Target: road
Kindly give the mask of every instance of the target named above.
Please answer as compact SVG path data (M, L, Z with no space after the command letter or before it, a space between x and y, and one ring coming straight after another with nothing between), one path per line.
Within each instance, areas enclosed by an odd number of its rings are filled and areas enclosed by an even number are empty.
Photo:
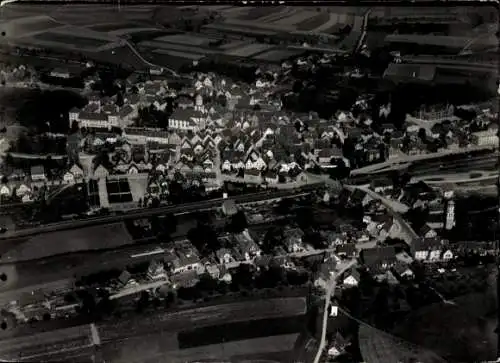
M10 301L15 300L23 293L41 289L48 292L65 290L73 286L74 282L80 277L101 271L114 269L121 270L133 264L147 263L157 256L163 256L164 252L169 246L158 242L155 238L151 238L137 241L133 244L125 245L118 248L101 251L83 251L50 256L34 260L3 263L0 264L0 273L5 273L8 278L6 282L0 283L0 306ZM286 254L278 257L291 257L300 258L332 251L334 249L325 249ZM273 222L267 222L250 225L250 229L267 227ZM186 235L177 235L175 239L184 239ZM235 262L233 267L239 266L240 262ZM221 226L225 223L221 222Z
M470 62L466 60L454 59L444 59L440 57L422 56L401 56L403 63L407 63L430 64L440 66L446 66L446 68L455 67L462 69L467 69L490 70L496 72L498 69L495 64L491 64L478 62Z
M437 153L407 156L388 160L382 163L373 164L362 168L356 169L351 171L351 175L359 175L377 172L378 170L387 169L387 170L400 164L409 164L421 161L425 161L427 163L440 158L451 155L457 155L466 154L475 151L485 151L492 150L490 151L498 150L498 147L486 146L470 146L470 147L453 150L445 150ZM497 157L497 155L492 153L492 154L483 156L487 159ZM435 160L435 162L439 162L439 160Z
M411 251L414 251L414 243L419 237L417 234L408 223L401 215L400 213L406 211L401 203L396 203L396 202L386 198L368 188L364 186L345 186L349 190L359 189L364 191L374 199L379 200L386 208L389 213L400 226L401 235L402 239L406 241L409 246Z
M326 292L324 308L323 315L321 337L320 342L317 353L314 360L314 363L319 363L322 356L326 347L326 338L328 319L331 299L332 295L335 291L337 280L342 274L357 264L356 260L352 260L346 265L342 267L332 276Z
M24 229L16 231L8 231L0 237L0 241L10 240L25 237L51 232L106 224L110 224L124 221L151 217L157 215L173 213L173 214L194 212L205 209L210 209L220 207L225 200L224 197L210 200L183 204L179 205L145 209L133 210L122 215L118 215L102 217L97 217L73 221L67 221L50 224L34 228ZM295 190L284 190L276 191L272 190L249 194L234 196L230 198L237 204L257 202L277 198L285 198L292 197L303 194L304 191L311 192L318 188L318 184L308 185L301 188L301 191Z

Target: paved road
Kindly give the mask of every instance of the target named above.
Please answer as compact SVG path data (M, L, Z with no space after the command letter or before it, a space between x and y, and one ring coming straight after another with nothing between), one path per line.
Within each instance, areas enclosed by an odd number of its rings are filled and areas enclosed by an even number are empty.
M401 207L401 203L396 204L394 201L390 200L371 190L367 187L359 186L353 186L347 185L346 188L351 190L356 189L360 189L364 191L373 198L380 201L386 208L389 213L393 216L394 220L398 223L400 227L401 235L402 239L406 241L413 252L414 245L414 241L420 238L417 234L408 223L401 215L400 213L405 211L398 208ZM399 211L394 209L394 208L399 209Z
M341 267L331 278L326 294L324 308L322 324L321 338L318 350L313 363L319 363L322 356L326 347L326 337L330 304L332 295L335 291L337 280L344 272L348 270L352 267L356 265L356 260L352 260L347 264Z

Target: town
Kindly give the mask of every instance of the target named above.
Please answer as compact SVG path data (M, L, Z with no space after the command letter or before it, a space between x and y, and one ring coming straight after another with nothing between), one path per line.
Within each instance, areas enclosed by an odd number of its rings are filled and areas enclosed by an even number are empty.
M122 362L218 360L292 362L443 362L494 361L497 356L497 295L499 148L496 52L498 48L498 20L490 9L406 8L396 7L354 8L194 6L124 5L106 7L91 21L83 18L97 13L99 5L66 5L57 10L36 5L10 4L3 6L0 76L0 206L0 251L1 359L27 361ZM71 13L73 6L80 7L81 14Z

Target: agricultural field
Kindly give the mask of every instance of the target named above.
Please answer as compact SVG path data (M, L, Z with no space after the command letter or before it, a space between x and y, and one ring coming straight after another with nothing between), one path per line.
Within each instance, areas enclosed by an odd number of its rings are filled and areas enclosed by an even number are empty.
M156 32L161 31L156 28L146 27L140 27L136 28L123 28L121 29L108 32L109 35L115 37L129 37L135 34L143 34L147 32Z
M100 47L105 45L109 43L109 41L98 39L88 38L66 34L47 32L39 34L32 37L35 41L38 40L54 43L61 43L63 44L81 48L92 49Z
M377 363L411 361L410 358L419 359L427 363L443 363L447 362L433 352L416 346L394 336L362 324L359 328L359 344L362 357L366 362Z
M241 15L237 17L242 20L249 20L247 21L257 20L265 16L269 16L283 10L283 7L277 6L267 6L265 7L253 7L248 10L245 14L241 14Z
M156 50L151 51L156 54L160 54L169 56L192 60L199 60L206 57L204 55L200 54L189 53L177 51L173 51L162 49L154 49Z
M201 35L179 34L172 35L167 35L153 40L158 41L179 44L183 45L192 46L208 46L210 42L218 40L218 38L210 37Z
M278 20L273 22L273 24L278 25L289 26L293 26L305 20L309 19L313 17L318 13L314 11L306 10L308 11L300 11L293 14L287 17Z
M277 32L273 30L264 29L250 28L246 25L242 25L225 23L218 23L216 24L210 24L203 26L203 29L210 31L214 30L218 32L225 33L225 32L230 33L235 33L243 35L252 36L274 36ZM254 26L258 27L258 24L254 24Z
M148 48L161 49L169 51L177 51L189 53L200 54L213 54L220 53L216 51L193 46L187 46L175 44L171 44L157 41L145 41L140 43L139 42L139 46Z
M61 26L61 24L48 17L42 16L37 16L28 18L18 19L6 22L2 27L8 36L17 37L23 36L26 34L37 32L41 32L53 29L57 27Z
M110 48L89 54L93 59L104 62L117 65L122 65L126 67L135 69L140 70L146 70L150 68L140 59L137 56L129 47L125 46L120 46L118 47Z
M267 50L274 48L274 46L273 45L263 44L253 43L255 44L250 44L237 48L226 51L224 54L231 56L242 57L250 57L259 53L261 53Z
M286 18L286 17L290 16L300 9L289 7L281 7L279 11L270 14L258 19L259 22L267 23L271 23L280 19Z
M293 57L297 56L302 53L301 51L289 50L272 50L265 52L257 55L253 57L252 58L259 61L275 62L280 63L284 61Z
M311 31L321 26L325 23L330 20L330 14L329 14L325 12L321 12L316 14L316 15L312 17L295 24L297 30L302 31Z
M143 24L136 23L130 22L126 23L105 23L93 25L89 26L88 28L95 31L104 32L109 32L123 29L134 28L140 28L146 26Z
M218 49L223 50L233 49L244 45L247 44L248 44L248 42L244 40L235 40L233 41L228 42L230 43L223 44L218 47Z

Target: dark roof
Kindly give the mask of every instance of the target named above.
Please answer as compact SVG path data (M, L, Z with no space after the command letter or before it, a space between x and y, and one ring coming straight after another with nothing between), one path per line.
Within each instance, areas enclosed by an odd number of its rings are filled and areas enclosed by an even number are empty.
M396 259L396 251L394 246L385 246L387 247L382 247L367 249L363 249L360 254L361 259L365 265L370 266L377 265L383 262L392 261Z
M415 247L415 251L423 251L434 250L440 248L441 248L442 245L440 239L436 238L421 238L416 240Z
M345 243L347 244L343 244L336 246L336 253L339 254L344 254L347 256L354 256L356 253L356 248L354 243Z
M435 77L436 73L436 66L425 64L403 64L391 63L388 67L384 73L384 78L385 78L397 81L423 81L428 82L432 81Z

